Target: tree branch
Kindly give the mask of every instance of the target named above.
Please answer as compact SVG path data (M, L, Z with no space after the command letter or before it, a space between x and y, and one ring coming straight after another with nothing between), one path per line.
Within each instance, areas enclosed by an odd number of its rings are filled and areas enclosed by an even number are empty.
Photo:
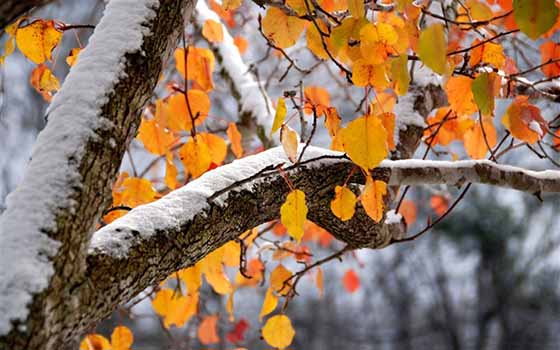
M96 224L111 200L111 188L127 145L136 133L142 108L152 95L164 62L176 46L177 38L184 25L184 19L190 16L194 3L190 0L113 0L109 4L88 45L71 71L48 111L48 123L37 139L29 166L22 182L16 191L9 196L7 208L0 220L0 257L2 261L0 275L0 349L54 349L75 348L73 342L84 330L84 325L91 323L76 312L78 297L74 291L85 282L87 246Z
M54 0L3 0L0 4L0 34L3 29L17 18L27 12L31 10L35 7L44 5L53 1Z

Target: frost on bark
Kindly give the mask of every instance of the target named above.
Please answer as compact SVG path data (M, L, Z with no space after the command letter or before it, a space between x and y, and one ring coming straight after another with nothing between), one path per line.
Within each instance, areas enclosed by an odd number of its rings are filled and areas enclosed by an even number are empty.
M0 283L0 293L9 293L14 285L31 295L31 300L26 307L15 309L3 304L5 312L0 320L4 330L0 336L0 349L54 349L75 348L76 339L93 320L85 320L78 310L80 299L76 291L89 283L86 274L86 257L89 240L103 211L110 202L111 186L128 143L135 135L140 119L141 110L151 96L163 66L176 44L185 19L191 15L194 4L191 0L144 0L140 1L114 0L109 3L105 14L89 43L95 42L96 36L107 40L89 49L92 64L97 51L99 60L94 65L102 70L101 75L115 70L115 63L118 67L116 76L103 78L112 80L100 98L92 101L88 94L87 81L100 72L91 71L86 75L87 67L79 70L80 62L69 74L67 81L74 81L83 91L83 97L69 91L65 100L61 88L60 97L54 101L49 113L50 121L43 132L43 140L52 140L54 148L75 136L56 132L63 120L76 118L76 128L84 134L75 150L60 150L58 155L35 148L25 179L18 190L12 195L0 224L0 241L4 242L18 233L10 232L22 211L18 206L28 205L42 212L49 212L47 223L35 223L21 228L38 227L37 232L24 232L51 246L45 252L40 248L35 251L26 250L26 255L37 254L36 260L48 267L44 269L50 276L46 289L32 281L18 281L15 275L12 281ZM57 167L61 157L65 157L65 166L72 173L58 181L52 194L56 201L41 200L39 204L25 202L42 178L32 179L47 160L43 156L58 157L52 161ZM130 23L142 24L132 39L138 39L138 47L127 51L115 62L110 59L104 61L100 51L109 48L123 49L118 45L131 45L122 38L123 33L130 33ZM95 111L93 120L85 121L77 116L61 116L62 111L72 110L70 106L82 103ZM12 11L10 4L19 2L9 1L1 4L0 11ZM19 278L33 277L35 266L24 266L30 273ZM128 4L132 18L126 18L127 13L123 10ZM116 36L111 36L110 31L101 29L109 27ZM91 91L99 90L99 86L92 86ZM9 270L9 261L3 269ZM10 245L6 244L2 249L9 249ZM44 193L49 193L49 188L44 188ZM11 320L12 326L5 327ZM99 80L92 78L92 84Z

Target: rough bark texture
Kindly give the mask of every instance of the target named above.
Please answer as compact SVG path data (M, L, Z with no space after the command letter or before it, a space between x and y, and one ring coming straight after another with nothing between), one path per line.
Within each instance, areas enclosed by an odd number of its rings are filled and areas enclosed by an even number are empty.
M74 291L86 281L86 258L88 242L96 224L105 208L110 204L111 188L126 148L130 140L135 136L140 119L141 110L151 96L160 74L164 62L169 56L176 44L180 31L183 27L185 16L190 16L194 5L192 0L162 0L154 18L148 25L151 34L145 37L141 52L127 55L125 73L109 96L108 101L102 108L101 116L113 122L113 127L96 130L97 137L92 137L85 142L85 155L77 165L82 179L82 186L72 188L70 198L78 204L75 211L61 210L57 213L57 231L45 232L52 238L61 242L62 246L54 260L55 275L51 280L49 288L39 295L35 295L30 310L30 316L26 323L15 327L9 335L0 338L0 349L55 349L74 348L76 337L82 333L79 297ZM69 157L68 163L77 162L75 158Z
M53 1L54 0L3 0L0 4L0 31L17 18L28 11L35 7L44 5Z

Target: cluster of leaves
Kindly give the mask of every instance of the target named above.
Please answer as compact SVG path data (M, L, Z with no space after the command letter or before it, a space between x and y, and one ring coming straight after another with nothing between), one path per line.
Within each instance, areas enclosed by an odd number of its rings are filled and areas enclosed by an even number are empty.
M440 76L449 105L438 109L427 118L424 139L428 152L436 146L447 146L455 141L462 142L468 158L496 160L506 152L515 148L537 144L544 153L545 136L550 135L553 149L560 145L557 120L547 121L528 95L515 95L516 87L523 86L546 98L538 84L560 77L560 44L549 39L560 27L557 4L551 0L471 0L454 2L441 15L431 11L431 1L289 0L270 3L263 17L258 19L259 27L269 47L291 67L298 67L288 48L302 44L318 61L335 66L346 79L348 87L364 91L356 116L345 116L345 126L327 88L319 86L301 86L300 96L290 90L278 99L270 137L278 132L286 155L295 165L301 160L317 129L321 118L331 140L331 148L346 153L367 180L360 190L346 182L336 186L330 207L333 215L343 221L351 220L358 206L363 208L374 224L382 222L390 199L387 183L371 178L370 171L396 150L399 120L407 117L394 114L397 100L408 93L415 66L421 64ZM221 314L202 314L200 293L205 281L216 294L227 298L226 309L231 328L225 339L234 346L242 344L250 324L245 319L235 320L234 295L238 289L267 286L259 318L268 317L261 330L262 337L273 348L284 349L292 343L295 332L285 312L301 278L316 270L313 279L320 295L323 291L322 264L344 256L346 248L313 263L312 245L328 250L336 246L329 233L307 220L306 195L285 177L290 190L280 211L281 221L250 230L207 256L195 265L176 273L149 292L153 308L165 327L180 327L198 322L197 338L202 345L220 343ZM210 6L227 25L208 19L200 29L205 41L193 46L191 35L175 52L173 73L165 79L165 96L157 97L145 110L137 137L144 150L156 157L145 170L121 174L113 187L113 205L103 218L103 224L111 222L132 208L153 201L226 162L261 150L265 145L255 146L250 134L242 136L239 123L224 122L228 126L213 132L207 126L208 120L224 121L213 114L212 103L219 93L216 88L217 59L212 49L222 43L225 31L236 29L241 0L228 0L219 5L209 0ZM59 44L63 31L73 26L39 19L23 26L24 18L5 29L9 36L1 62L17 48L38 66L32 73L32 84L48 99L60 86L46 62L52 61L52 50ZM540 40L541 65L520 71L499 39L519 35ZM92 334L84 339L80 349L129 349L133 337L125 327L117 327L110 342L100 335ZM416 218L416 205L404 198L404 191L396 209L410 228ZM433 211L442 218L451 208L447 194L435 193L430 202ZM351 294L360 288L358 273L349 268L340 283ZM513 98L502 117L495 118L495 102L503 98ZM541 69L545 79L533 83L523 76ZM248 41L239 35L233 39L242 55L248 47ZM290 271L289 258L304 265L300 271ZM304 137L306 121L311 119L313 127L309 136ZM78 51L73 49L66 62L73 64ZM502 141L498 142L500 123L506 131ZM499 149L508 137L512 143L504 150ZM297 119L303 125L299 133L293 127Z

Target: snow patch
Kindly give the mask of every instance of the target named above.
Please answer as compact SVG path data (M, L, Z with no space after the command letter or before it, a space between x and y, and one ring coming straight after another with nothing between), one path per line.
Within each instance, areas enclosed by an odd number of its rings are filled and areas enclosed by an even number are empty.
M97 231L92 238L90 246L90 253L100 253L119 258L125 258L129 249L134 245L140 243L154 235L157 230L177 229L198 215L203 214L205 210L209 208L209 198L217 192L258 173L269 166L292 165L281 147L276 147L267 151L243 158L205 173L201 177L170 193L159 200L148 204L136 207L124 216ZM332 151L317 147L309 146L306 150L302 160L306 160L327 155L341 156L343 153ZM261 180L257 179L236 187L231 191L252 190L253 186ZM213 199L213 203L223 206L226 194ZM316 167L330 160L326 159L308 165ZM303 148L303 144L300 144L299 153Z
M89 44L83 52L47 111L49 121L46 128L39 135L32 151L32 160L19 187L7 197L7 208L0 220L0 336L8 333L11 329L11 320L25 321L28 314L27 306L32 300L33 295L42 291L46 288L54 272L51 260L57 253L62 243L51 238L44 232L56 232L56 216L61 211L75 212L78 203L68 198L73 188L81 186L81 179L77 167L84 153L83 144L90 138L99 136L94 131L108 125L99 116L101 106L107 102L115 84L123 76L125 54L139 51L143 42L143 36L149 34L149 29L143 25L156 15L154 10L160 3L156 0L113 0L108 4L101 22L97 25Z
M385 224L389 225L392 224L397 224L401 223L402 219L402 215L400 213L396 213L394 209L387 211L386 215Z

